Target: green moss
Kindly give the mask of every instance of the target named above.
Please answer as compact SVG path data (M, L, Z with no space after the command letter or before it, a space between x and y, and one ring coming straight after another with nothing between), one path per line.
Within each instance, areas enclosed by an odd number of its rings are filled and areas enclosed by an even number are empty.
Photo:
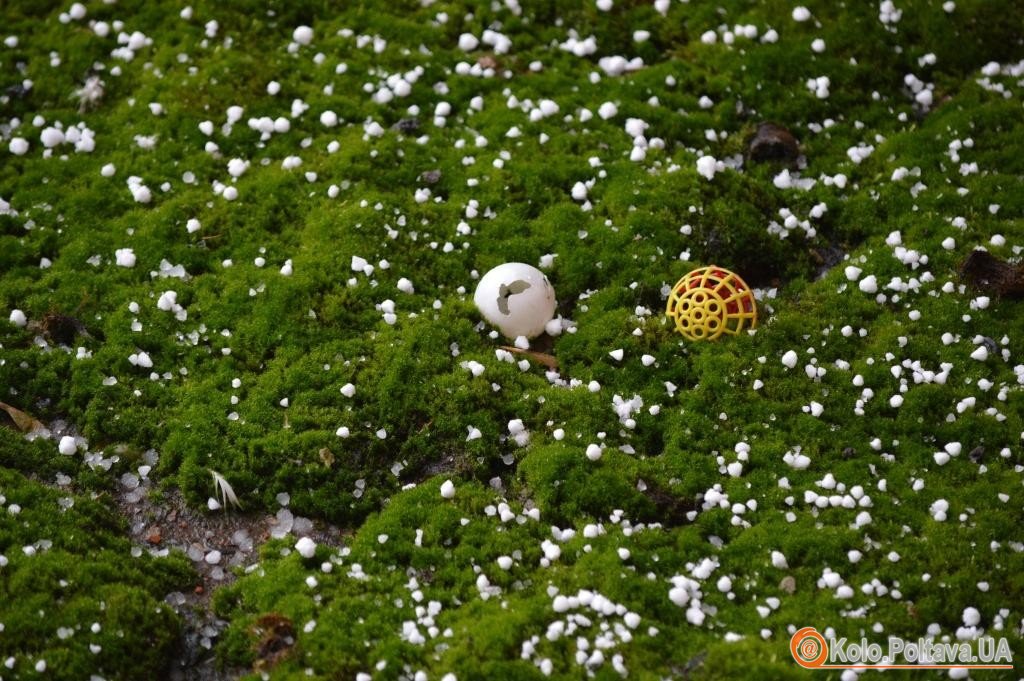
M124 532L123 524L107 504L100 500L43 485L0 467L0 495L7 507L0 517L0 541L5 559L0 571L0 622L4 626L0 655L13 661L13 674L28 677L39 660L45 661L50 677L72 680L98 672L113 680L162 675L178 640L179 618L162 600L168 592L186 587L193 573L183 556L154 557L144 550L136 555Z
M611 11L560 0L512 12L489 3L220 3L198 0L189 22L161 3L89 4L88 20L119 21L154 38L130 63L109 57L115 38L100 40L84 22L60 23L60 4L14 1L0 9L5 32L20 41L0 54L0 70L35 83L28 95L5 99L2 130L30 139L31 152L0 163L0 194L20 215L0 215L0 315L19 307L36 323L48 313L72 314L91 332L63 348L39 330L0 323L0 399L46 422L66 421L119 462L108 473L0 426L0 491L25 509L0 524L9 565L0 571L6 606L0 653L45 657L54 675L153 676L163 669L179 624L159 601L188 578L180 559L131 558L122 528L100 498L150 447L160 452L159 481L201 507L212 492L212 470L225 475L249 513L273 511L286 491L293 511L353 530L345 555L323 546L306 562L284 541L267 544L258 567L215 595L218 612L231 622L217 651L222 661L286 678L457 674L459 678L537 678L521 647L534 636L557 677L578 678L573 637L548 641L552 590L595 590L643 616L643 625L620 648L632 678L786 678L799 676L788 655L788 626L816 625L859 637L880 622L887 633L917 637L932 623L954 632L967 605L978 606L989 629L1002 608L1024 600L1016 538L1020 456L1019 302L995 299L979 310L957 275L960 262L978 244L1002 258L1019 258L1024 212L1021 107L1012 78L996 77L1014 96L989 92L978 82L981 66L1022 57L1013 1L959 0L951 14L932 1L898 0L900 23L884 26L875 4L808 2L812 21L791 21L792 5L778 0L672 4L663 18L649 2L616 1ZM561 314L577 326L535 348L558 359L558 376L500 360L470 300L478 276L501 261L537 262L548 253ZM734 269L762 293L757 333L706 344L684 343L663 317L664 291L691 268L711 263ZM737 160L762 119L784 124L799 139L810 189L778 189L775 167L746 165L706 180L694 170L698 155ZM512 37L494 78L457 76L453 65L482 56L455 49L459 34L490 28ZM671 579L707 556L720 564L702 587L708 619L698 628L667 597ZM96 152L42 155L34 116L96 130ZM275 666L260 658L257 623L270 612L290 618L297 641ZM441 605L438 636L422 646L400 640L417 589ZM419 67L424 71L409 97L382 107L362 87ZM846 492L858 486L871 501L855 508L815 508L803 494L846 494L822 485L830 472ZM247 119L285 115L293 98L310 105L288 131L262 141ZM103 63L104 100L80 114L74 92L94 63ZM210 192L231 157L251 160L232 203ZM101 655L87 654L84 629L61 641L56 627L102 617ZM365 139L363 121L396 124L418 106L419 130ZM903 78L912 73L935 86L932 111L915 110ZM509 97L556 100L559 113L532 123ZM606 77L596 60L612 54L643 57L644 69ZM914 270L896 259L885 239L893 232L929 259ZM646 161L630 162L629 116L648 122ZM552 525L577 531L549 567L540 564ZM557 47L572 30L597 39L598 54L581 58ZM884 303L846 279L847 263L877 277ZM826 567L856 590L849 602L816 585ZM50 481L69 475L76 505L59 514ZM970 359L974 336L990 337L1010 358ZM285 46L299 23L315 26L315 44L291 54ZM952 363L946 383L916 383L906 358L933 372ZM140 175L155 195L149 205L136 204L123 183ZM183 323L155 306L172 289L189 314ZM614 397L644 401L627 426L613 410ZM789 211L816 231L768 232ZM568 194L574 183L594 179L586 212ZM819 100L804 83L825 74L833 81L829 98ZM427 203L412 198L429 170L441 171ZM722 32L750 23L760 37L724 43ZM510 420L522 419L531 441L520 448L507 435ZM962 454L940 467L932 455L949 442L962 443ZM228 105L246 107L230 135L220 128ZM188 271L186 279L155 277L163 259ZM133 247L138 266L116 268L113 251ZM886 284L917 277L921 291L895 294ZM797 446L812 462L798 471L782 459ZM46 538L55 545L29 559L17 548ZM741 441L751 447L740 476L729 474ZM341 30L389 41L380 54ZM441 99L454 105L444 128L431 120ZM846 151L862 142L876 149L857 165ZM476 584L481 573L502 592L484 600ZM317 120L329 108L347 123L329 130ZM891 589L886 597L860 591L875 578ZM619 115L582 120L610 100ZM591 442L607 445L598 463L582 455ZM367 258L374 275L352 272L352 256ZM714 588L720 575L733 576L733 598ZM755 608L774 595L782 604L765 618ZM951 504L945 523L930 512L938 498ZM378 306L395 300L397 319L389 325ZM143 151L132 137L156 134L156 148ZM153 369L134 367L127 358L143 350ZM438 495L446 478L457 484L453 502ZM501 502L517 517L503 523L492 513ZM415 295L396 291L401 276L414 281ZM720 508L706 502L710 489L728 496ZM779 363L788 349L799 353L793 370ZM294 153L304 161L297 171L280 167ZM872 514L867 527L851 526L861 509ZM495 567L498 556L516 556L510 571ZM825 407L820 419L803 411L814 400ZM203 40L210 18L219 23L218 37ZM601 524L606 533L583 538L583 527ZM970 140L955 161L949 143ZM594 678L618 678L608 662ZM771 567L777 549L791 567ZM358 561L369 578L347 576ZM487 367L473 378L463 361ZM1021 614L1009 607L1005 632Z

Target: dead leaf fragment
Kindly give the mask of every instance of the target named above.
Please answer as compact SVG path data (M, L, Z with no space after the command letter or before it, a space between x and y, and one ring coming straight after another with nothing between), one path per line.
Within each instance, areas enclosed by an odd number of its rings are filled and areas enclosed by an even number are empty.
M253 626L252 631L259 639L254 648L258 658L254 668L261 670L270 669L288 655L295 642L295 629L291 620L285 616L277 613L267 613L259 618Z
M0 409L7 413L13 423L15 428L23 433L30 433L44 430L46 429L43 423L23 411L3 402L0 402Z

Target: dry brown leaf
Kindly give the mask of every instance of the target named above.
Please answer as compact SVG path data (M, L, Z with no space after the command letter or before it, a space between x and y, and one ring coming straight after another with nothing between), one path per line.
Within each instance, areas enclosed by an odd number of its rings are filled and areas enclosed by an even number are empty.
M14 407L3 402L0 402L0 409L8 414L16 427L20 432L27 433L33 432L39 430L45 430L44 424L28 414Z

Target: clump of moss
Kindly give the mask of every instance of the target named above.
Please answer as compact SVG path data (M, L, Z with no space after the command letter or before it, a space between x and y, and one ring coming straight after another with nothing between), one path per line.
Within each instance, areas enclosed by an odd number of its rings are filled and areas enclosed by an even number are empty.
M0 514L0 546L4 546L0 570L0 622L3 626L0 654L17 678L30 677L41 661L51 678L76 679L98 673L111 680L161 676L178 642L179 618L163 600L167 593L188 587L192 569L181 555L156 556L130 544L121 520L103 499L76 494L71 489L46 486L5 468L0 468L0 498L5 509Z

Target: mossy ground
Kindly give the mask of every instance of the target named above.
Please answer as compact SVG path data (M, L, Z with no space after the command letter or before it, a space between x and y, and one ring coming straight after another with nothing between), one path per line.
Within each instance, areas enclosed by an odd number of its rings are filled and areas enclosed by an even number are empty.
M249 511L277 508L276 494L289 492L293 511L356 530L345 556L322 549L304 561L284 542L268 543L258 567L215 597L218 612L233 622L218 650L226 666L255 665L275 678L398 678L424 669L433 678L534 678L541 672L520 654L532 635L558 677L581 678L574 636L547 642L552 594L591 589L641 615L641 626L617 647L632 678L838 678L838 673L802 673L788 656L789 627L831 627L846 637L922 636L933 623L952 636L967 606L979 608L986 631L1008 636L1019 654L1023 597L1020 361L1024 322L1019 301L996 299L980 310L957 279L957 265L977 245L1012 260L1024 245L1024 128L1018 78L998 74L1009 98L979 82L983 65L1024 59L1019 2L958 0L950 13L937 2L897 0L899 23L882 24L876 3L808 2L813 19L796 23L789 2L672 3L663 18L650 3L543 3L516 13L492 3L195 2L191 21L175 5L141 2L87 3L86 20L60 23L61 6L38 1L4 3L2 32L19 43L0 50L4 87L31 78L31 91L2 100L0 194L18 214L0 215L0 311L73 314L91 333L66 348L35 341L40 332L0 321L0 398L43 420L75 423L93 451L121 452L110 473L0 427L0 492L25 510L3 519L0 657L48 658L50 675L145 678L167 655L176 624L156 603L186 576L178 558L135 557L99 497L151 447L161 452L156 476L202 506L213 492L210 470L222 472ZM534 262L557 253L548 275L577 331L554 338L549 351L576 389L553 385L538 364L526 371L495 359L495 346L472 305L473 275L507 260ZM757 334L705 344L685 343L662 317L664 289L693 267L713 262L734 269L765 292ZM814 188L777 189L777 168L750 165L705 179L695 171L698 155L735 156L759 120L779 121L798 136ZM457 49L458 35L493 27L513 40L492 79L454 74L455 64L482 56ZM695 627L669 598L670 578L709 556L720 565L702 588L707 621ZM96 151L77 154L66 144L44 158L34 116L96 131ZM272 665L258 659L258 620L274 612L294 621L298 640ZM441 604L438 637L419 645L399 639L416 591ZM871 496L871 508L815 508L803 499L826 474ZM89 20L120 21L154 40L127 63L110 57L116 41L89 30ZM421 65L424 72L408 97L380 106L362 88ZM889 370L904 359L953 365L946 384L918 384ZM85 633L59 641L57 627L91 623L106 602L102 660L89 657ZM802 219L824 201L814 238L768 232L784 207ZM286 131L261 142L247 118L287 116L296 97L310 106ZM627 117L643 118L665 146L631 162ZM210 191L235 157L252 160L232 203ZM552 525L578 530L549 568L538 565ZM598 56L642 56L644 68L615 78L600 73ZM106 84L102 101L82 114L73 93L96 71ZM612 408L613 395L644 400L634 429L623 427ZM572 30L597 39L598 54L581 58L558 48ZM740 37L724 45L723 31L747 23L780 33L775 43ZM909 72L934 85L934 105L923 112L904 85ZM847 601L816 585L825 567L839 572L856 593ZM506 102L556 100L560 112L536 122ZM848 263L877 277L884 304L846 280ZM893 257L893 232L930 260L914 270ZM757 501L737 519L729 505L704 509L705 494L716 484L731 504ZM67 474L77 503L61 515L51 483ZM288 52L292 30L303 23L316 29L313 45ZM189 311L184 323L156 306L166 289ZM442 171L426 203L413 200L422 172ZM741 477L725 473L739 442L751 445ZM569 194L600 171L585 213ZM511 419L522 419L532 437L524 449L507 437ZM504 499L524 521L502 522L484 510ZM154 200L138 205L124 183L141 176ZM817 278L826 249L840 249L849 260ZM419 131L405 135L390 128L419 105ZM812 461L806 470L790 469L782 455L798 446ZM918 291L894 293L885 284L926 273ZM949 143L971 139L958 153L981 171L962 175ZM987 361L970 359L978 335L996 341ZM955 441L964 452L940 468L932 454ZM165 259L190 275L184 280L152 276ZM618 104L615 118L580 120L607 100ZM600 432L608 445L599 463L582 454ZM221 130L227 106L246 108L230 135ZM819 100L804 81L830 77L830 97ZM856 415L858 373L875 394ZM134 248L136 267L115 267L114 250ZM353 255L379 266L370 278L350 270ZM7 154L7 138L30 139L28 155ZM501 593L483 601L476 583L481 572ZM939 498L949 501L948 521L936 522L929 508ZM445 128L432 121L439 100L453 105ZM846 153L861 142L876 149L858 165ZM394 298L398 320L388 326L377 306ZM43 539L54 547L29 558L19 548ZM438 485L448 477L457 483L455 500L442 500ZM318 114L330 108L346 123L326 129ZM860 591L875 578L889 587L884 597ZM755 608L771 596L782 603L765 618ZM388 42L379 54L357 36L379 36ZM363 135L367 118L387 129L380 138ZM128 362L140 350L153 357L151 370ZM459 364L468 359L487 366L477 379ZM581 537L589 523L604 523L607 535ZM802 367L813 361L828 372L812 381ZM142 150L133 136L156 134L156 147ZM714 588L720 575L732 575L731 596ZM618 678L609 656L594 676ZM801 359L790 371L778 359L790 349ZM413 280L415 295L396 291L399 276ZM771 550L785 554L789 568L772 568ZM825 406L820 419L802 411L813 400ZM608 520L616 509L641 532ZM280 167L290 154L302 157L298 170ZM852 526L861 509L871 513L869 526ZM27 660L12 671L19 678L34 674ZM494 564L503 555L516 557L509 572ZM902 407L889 403L907 381ZM845 187L820 178L846 174Z

